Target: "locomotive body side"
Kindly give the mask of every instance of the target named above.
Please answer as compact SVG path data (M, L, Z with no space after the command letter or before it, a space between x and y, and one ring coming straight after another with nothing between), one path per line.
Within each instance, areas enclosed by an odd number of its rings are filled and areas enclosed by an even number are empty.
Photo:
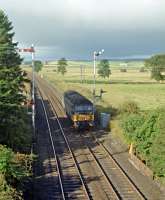
M89 126L93 126L94 124L94 120L93 105L90 101L83 96L78 93L74 91L68 91L64 93L64 101L65 109L67 114L70 118L72 121L74 125L74 127L78 128L83 127L88 125Z

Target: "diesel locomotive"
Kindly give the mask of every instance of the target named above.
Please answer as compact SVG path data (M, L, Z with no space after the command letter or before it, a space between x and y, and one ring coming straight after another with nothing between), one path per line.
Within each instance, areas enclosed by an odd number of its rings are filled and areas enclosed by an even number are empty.
M83 128L87 126L94 126L94 108L92 102L77 92L75 91L69 90L71 91L66 91L64 94L63 101L63 105L65 109L66 113L72 121L74 125L75 128Z

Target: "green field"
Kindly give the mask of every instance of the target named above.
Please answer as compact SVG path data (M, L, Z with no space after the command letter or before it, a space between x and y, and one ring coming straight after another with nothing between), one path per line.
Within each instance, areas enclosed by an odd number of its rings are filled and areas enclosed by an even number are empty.
M165 85L162 83L158 83L150 78L150 71L140 72L139 73L139 69L144 66L143 62L139 61L135 62L134 61L127 63L127 66L124 66L127 70L127 72L120 72L120 68L123 68L123 66L123 63L118 61L114 61L109 64L111 64L111 74L109 79L105 79L101 78L97 75L96 80L96 91L98 96L101 88L107 92L103 94L102 100L98 99L96 104L101 106L105 108L111 106L117 108L125 101L132 100L138 103L139 107L143 110L152 109L157 108L155 107L165 106ZM52 62L48 65L44 66L42 72L40 72L44 78L49 80L52 84L56 85L61 91L65 91L69 89L73 89L78 91L86 96L92 100L93 78L93 66L92 62L68 61L67 73L63 76L56 72L57 64L56 62ZM83 83L81 82L80 69L81 64L83 67Z
M144 62L142 61L128 61L130 62L124 61L110 61L111 68L117 69L115 68L122 68L120 67L124 64L125 66L126 64L128 68L131 69L139 69L137 68L142 67L144 66ZM79 68L81 65L85 67L86 68L92 68L93 64L93 62L89 61L68 61L68 65L73 68ZM51 67L57 66L57 61L51 61L53 62L49 62L48 65L49 66L53 66ZM99 62L98 60L97 63Z

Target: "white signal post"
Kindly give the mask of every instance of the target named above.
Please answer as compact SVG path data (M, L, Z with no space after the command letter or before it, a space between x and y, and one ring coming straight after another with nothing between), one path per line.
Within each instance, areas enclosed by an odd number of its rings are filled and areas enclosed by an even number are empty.
M96 58L100 55L104 53L104 49L102 49L102 50L98 52L94 51L93 56L94 65L93 66L93 94L95 97L96 87Z
M94 113L95 100L96 92L96 60L98 56L104 53L104 49L102 49L102 50L98 52L94 51L93 54L93 115Z
M35 72L34 67L35 63L34 65L35 57L34 45L32 43L31 47L31 51L32 65L32 122L34 131L35 133L35 75L34 72L35 74L34 70Z

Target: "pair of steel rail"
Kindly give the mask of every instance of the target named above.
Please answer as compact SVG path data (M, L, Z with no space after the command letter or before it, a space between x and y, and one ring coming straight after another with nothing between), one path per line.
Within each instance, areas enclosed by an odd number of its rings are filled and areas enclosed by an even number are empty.
M59 129L60 132L66 145L71 156L80 179L80 183L79 187L81 188L82 185L84 196L79 198L81 199L85 199L89 200L93 199L89 190L87 183L86 183L76 158L71 148L62 126L57 114L54 104L55 104L55 99L48 95L47 96L50 106L52 109L56 119ZM54 143L53 136L50 123L48 114L47 109L42 96L44 92L42 91L38 88L39 93L41 97L42 104L44 111L48 128L49 135L51 142L51 144L53 151L54 158L57 166L57 168L59 183L61 191L62 199L68 199L67 193L67 189L64 182L63 181L63 176L61 167L57 152ZM98 166L109 185L114 192L115 199L125 199L122 196L115 187L108 175L105 171L103 166L101 165L99 160L96 156L95 154L89 146L89 149L95 161L97 166ZM129 184L131 184L134 189L134 192L138 193L139 197L139 199L146 199L144 196L126 175L118 164L114 164L119 168L119 170L123 176L125 176L128 180ZM97 144L101 146L104 150L107 154L108 153L112 160L112 157L108 151L103 144L99 143L97 140Z

